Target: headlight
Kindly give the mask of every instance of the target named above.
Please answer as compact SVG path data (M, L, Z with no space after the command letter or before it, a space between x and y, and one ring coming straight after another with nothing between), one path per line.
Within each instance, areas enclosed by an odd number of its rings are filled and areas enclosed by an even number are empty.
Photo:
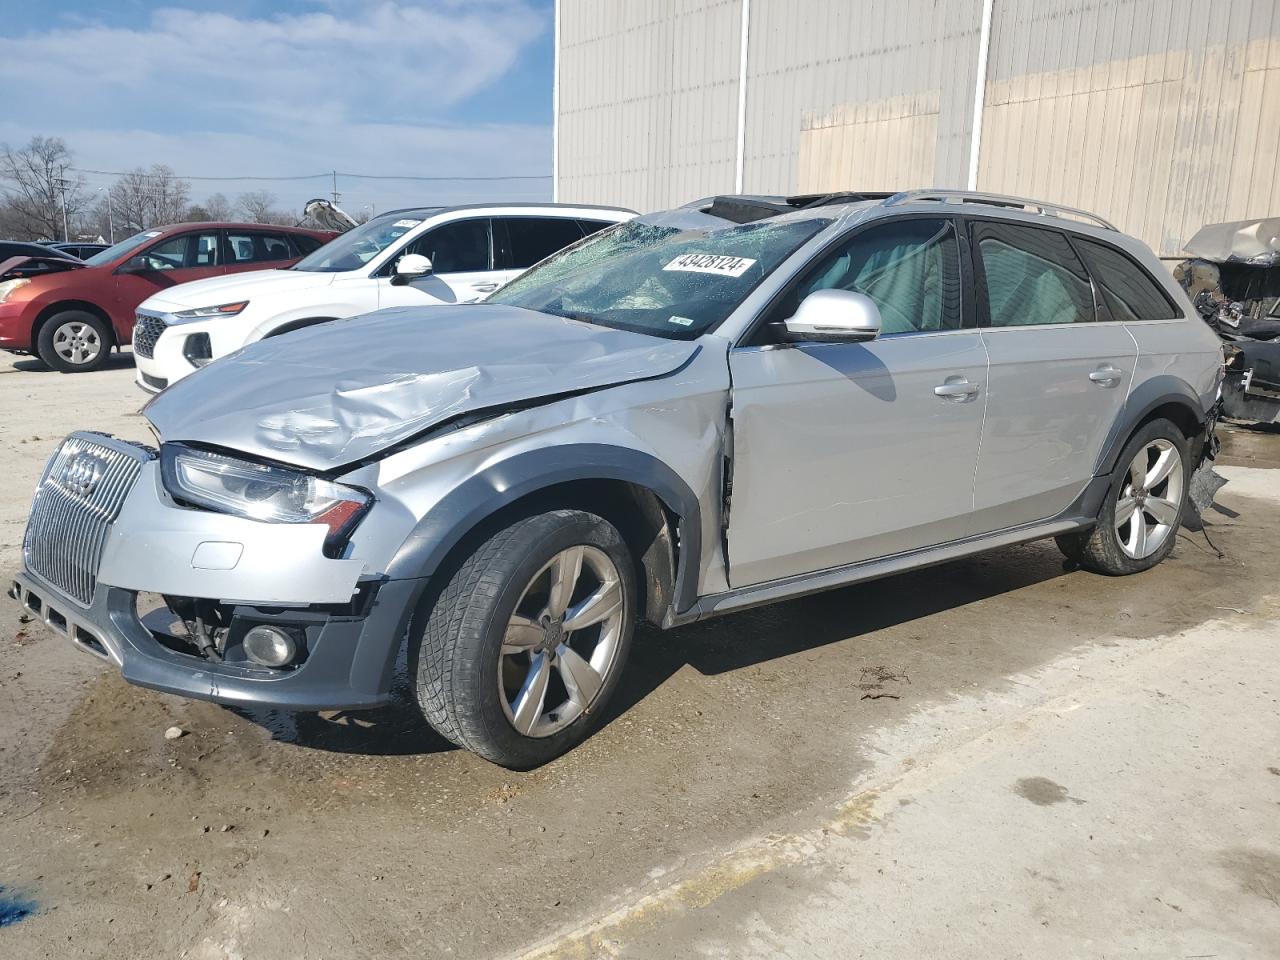
M196 308L175 312L172 315L178 318L189 319L236 315L243 311L248 305L248 300L220 305Z
M13 292L30 282L29 278L16 278L0 282L0 303L5 302Z
M366 491L333 482L299 471L245 461L176 444L163 444L161 463L164 486L175 499L195 506L261 521L283 523L322 523L330 529L325 546L338 545L348 535L371 504L372 498Z

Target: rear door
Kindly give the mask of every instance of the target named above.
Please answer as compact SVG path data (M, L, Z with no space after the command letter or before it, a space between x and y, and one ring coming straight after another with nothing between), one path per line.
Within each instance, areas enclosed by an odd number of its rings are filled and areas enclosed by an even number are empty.
M1091 478L1105 439L1128 395L1137 359L1137 344L1123 325L1101 311L1097 291L1066 235L1057 229L977 219L971 223L980 323L990 364L987 407L975 486L975 507L987 531L1053 517L1070 506Z
M471 302L481 299L499 286L501 281L493 266L493 246L490 219L485 216L451 221L432 228L411 242L379 272L378 294L380 307ZM390 280L399 257L410 253L423 255L432 261L432 274L407 284L393 285Z
M535 264L584 237L586 233L577 219L540 216L512 216L494 218L495 265L500 272L499 282L504 284Z
M986 396L986 358L980 333L966 318L973 315L963 280L961 249L954 222L946 217L905 217L864 227L821 256L765 318L765 328L792 315L805 294L835 287L864 293L876 302L882 317L882 335L871 342L782 344L766 333L731 351L733 467L727 538L730 586L737 587L897 553L964 537L971 531L973 481Z
M288 265L296 255L286 236L276 232L238 229L224 230L224 261L229 273L268 269Z

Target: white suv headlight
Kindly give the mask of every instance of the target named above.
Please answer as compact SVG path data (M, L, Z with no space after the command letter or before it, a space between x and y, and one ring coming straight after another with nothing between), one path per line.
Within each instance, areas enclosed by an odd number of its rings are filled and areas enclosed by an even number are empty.
M237 315L248 306L249 301L240 301L226 304L196 308L174 312L172 316L184 319L190 319Z
M325 546L333 546L343 541L372 503L372 496L365 491L290 469L251 462L176 444L163 444L161 454L162 476L166 490L176 499L191 505L261 521L283 523L320 523L330 528Z

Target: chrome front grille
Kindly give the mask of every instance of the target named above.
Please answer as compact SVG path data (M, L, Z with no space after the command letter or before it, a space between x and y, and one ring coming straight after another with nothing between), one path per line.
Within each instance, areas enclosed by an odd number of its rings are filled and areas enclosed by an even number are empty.
M96 576L106 537L151 451L103 436L79 433L68 436L48 463L35 495L23 543L24 559L28 570L84 607L91 603L96 585Z
M133 332L133 349L135 354L147 358L153 358L156 342L167 326L160 317L138 313L135 316L135 324Z

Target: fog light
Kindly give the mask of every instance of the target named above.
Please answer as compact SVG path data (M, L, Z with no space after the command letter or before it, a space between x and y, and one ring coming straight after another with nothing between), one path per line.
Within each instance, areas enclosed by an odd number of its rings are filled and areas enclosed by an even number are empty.
M201 367L210 363L212 359L211 342L208 333L201 332L188 336L185 340L183 350L184 357L195 367Z
M292 660L296 652L296 646L292 637L284 630L270 626L260 625L252 628L245 634L242 643L248 659L260 664L273 667L283 666Z

